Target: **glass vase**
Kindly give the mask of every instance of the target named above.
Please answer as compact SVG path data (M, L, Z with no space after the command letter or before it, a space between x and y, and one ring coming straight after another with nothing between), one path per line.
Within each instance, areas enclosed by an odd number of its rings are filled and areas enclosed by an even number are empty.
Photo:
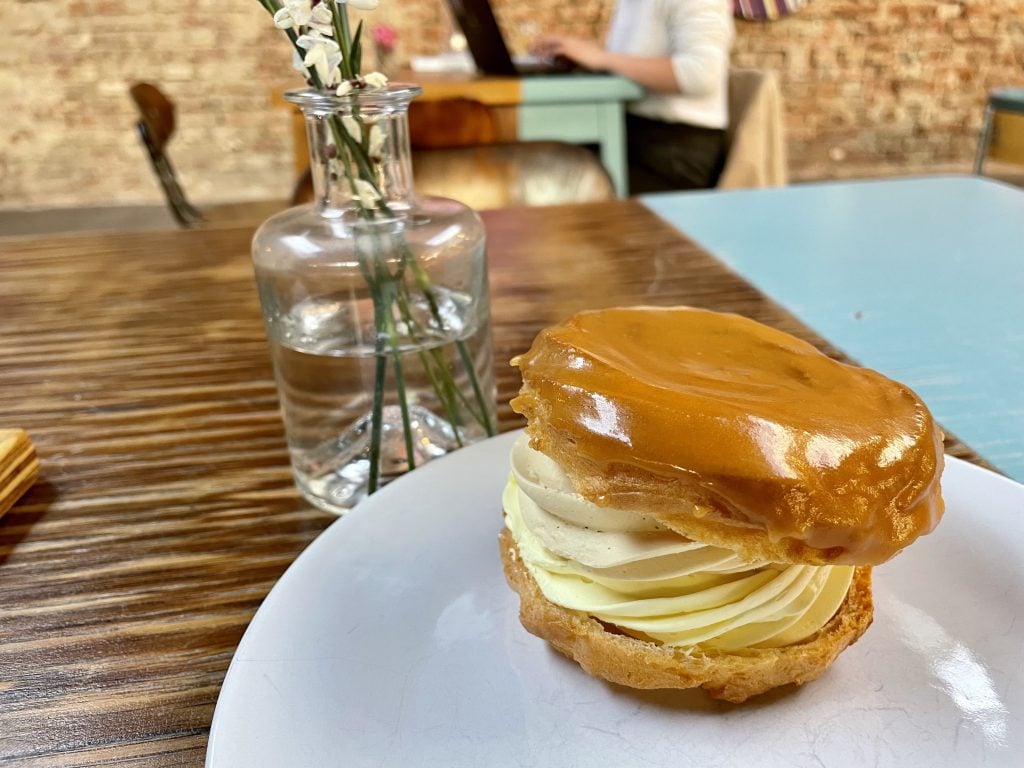
M306 120L315 201L277 214L262 225L252 240L255 273L272 356L295 481L302 494L317 507L340 515L390 480L434 458L496 433L495 397L484 229L479 218L470 208L452 200L414 195L407 118L408 105L419 89L412 86L391 86L338 96L317 91L289 92L285 97L303 110Z

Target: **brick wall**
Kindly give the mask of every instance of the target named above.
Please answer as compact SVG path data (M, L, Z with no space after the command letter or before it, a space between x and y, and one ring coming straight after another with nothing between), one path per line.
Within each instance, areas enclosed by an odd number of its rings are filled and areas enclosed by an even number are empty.
M849 177L926 172L939 169L968 170L972 161L987 91L1003 85L1024 85L1024 0L967 0L960 2L936 2L932 0L814 0L798 15L772 24L739 24L733 59L738 65L771 67L781 75L787 114L786 124L792 176L798 179Z
M0 102L6 110L0 125L0 202L2 206L150 201L162 200L133 127L137 115L127 92L131 82L148 79L160 85L177 104L177 132L169 151L188 192L198 201L282 197L291 177L288 116L270 105L271 89L289 65L275 29L267 24L256 0L162 0L144 3L137 0L0 0L0 29L5 30L0 53Z
M189 194L198 202L285 197L292 181L289 114L272 103L271 94L290 85L289 53L256 0L0 0L0 101L6 113L0 123L0 206L158 201L160 196L132 127L136 115L126 92L130 82L149 79L159 84L178 105L178 123L170 153ZM928 0L815 0L797 16L770 24L738 23L734 61L741 66L771 67L782 75L792 175L798 179L876 175L969 167L986 90L1002 84L1024 85L1024 0L972 0L938 3ZM515 47L545 28L584 35L602 35L611 13L612 0L566 2L495 0L498 15ZM399 58L438 51L448 33L441 0L386 0L370 18L397 26L400 37Z

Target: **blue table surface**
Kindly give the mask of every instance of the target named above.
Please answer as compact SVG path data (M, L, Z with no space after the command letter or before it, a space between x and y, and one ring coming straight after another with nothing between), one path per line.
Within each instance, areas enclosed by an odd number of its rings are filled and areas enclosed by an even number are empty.
M941 424L1006 474L1024 482L1024 190L972 176L938 176L906 179L806 184L783 188L726 192L666 193L641 197L643 203L860 363L907 384L921 395Z

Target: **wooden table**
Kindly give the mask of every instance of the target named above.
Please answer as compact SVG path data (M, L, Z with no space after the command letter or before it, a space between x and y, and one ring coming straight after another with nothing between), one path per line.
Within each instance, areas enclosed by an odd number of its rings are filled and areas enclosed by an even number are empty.
M0 338L0 411L4 422L29 429L42 457L42 481L0 521L0 762L26 766L201 766L214 707L231 655L256 608L289 562L334 519L302 502L293 488L248 253L252 225L199 231L0 239L0 304L5 332ZM781 309L635 200L561 208L506 210L487 213L501 427L520 426L506 404L519 383L505 361L526 347L540 328L582 308L636 303L692 305L736 311L802 336L837 354ZM959 455L974 458L962 445L949 446Z

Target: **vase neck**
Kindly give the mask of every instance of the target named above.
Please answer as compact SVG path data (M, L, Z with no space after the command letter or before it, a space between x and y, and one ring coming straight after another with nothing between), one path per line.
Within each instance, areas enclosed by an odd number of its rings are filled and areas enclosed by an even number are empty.
M408 124L408 104L419 89L404 87L386 89L340 97L313 92L288 93L289 100L299 104L305 115L316 210L322 215L333 218L360 207L377 210L384 206L389 210L400 211L406 209L413 194L413 179Z

